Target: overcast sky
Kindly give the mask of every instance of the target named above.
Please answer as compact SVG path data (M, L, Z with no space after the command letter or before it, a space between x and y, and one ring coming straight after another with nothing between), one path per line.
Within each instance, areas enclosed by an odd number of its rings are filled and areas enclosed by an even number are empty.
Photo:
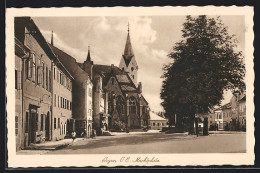
M87 56L88 46L90 46L92 59L95 64L114 65L118 66L123 53L127 34L127 24L130 23L130 35L133 49L139 68L138 77L138 81L141 81L143 86L143 96L147 99L152 110L157 111L163 110L161 106L160 92L162 83L161 74L162 76L162 68L164 64L168 64L171 60L166 56L170 51L172 46L177 42L181 40L181 34L182 25L185 21L185 16L163 16L119 17L111 17L100 16L96 17L34 17L33 19L41 31L47 41L50 42L51 38L51 31L53 28L54 36L54 45L76 58L78 62L83 62ZM242 16L221 16L222 21L228 28L230 35L235 34L239 42L237 49L244 52L245 43L244 32L245 34L244 17ZM228 91L222 104L229 102L232 94Z

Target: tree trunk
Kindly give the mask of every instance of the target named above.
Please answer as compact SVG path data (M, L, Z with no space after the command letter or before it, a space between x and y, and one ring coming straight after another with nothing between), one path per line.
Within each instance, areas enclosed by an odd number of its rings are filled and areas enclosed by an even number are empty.
M189 125L190 123L189 127L190 125L189 130L189 135L194 135L194 123L195 117L195 113L190 116L190 120Z
M197 137L199 136L198 122L198 118L195 118L195 128L197 129L195 129Z
M203 124L204 122L203 127L203 134L204 136L208 136L208 117L206 117L205 116L204 120Z

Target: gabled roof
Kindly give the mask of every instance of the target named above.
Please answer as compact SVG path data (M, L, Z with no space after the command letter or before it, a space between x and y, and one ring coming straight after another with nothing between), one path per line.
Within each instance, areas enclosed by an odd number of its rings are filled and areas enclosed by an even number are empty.
M222 111L224 109L231 109L231 104L229 103L226 104L221 107Z
M161 117L151 111L150 112L150 120L155 121L153 120L163 121L167 121L167 119Z
M56 55L57 57L60 61L65 67L75 80L78 77L84 77L84 79L88 79L89 77L87 73L83 70L80 67L77 63L75 59L71 56L58 48L50 44L49 44L53 51Z
M137 89L127 73L119 68L115 66L101 65L94 65L93 67L93 71L97 74L101 74L101 72L104 76L103 80L104 84L103 86L105 86L110 78L110 77L114 76L118 82L119 84L120 89L121 87L122 92L137 92Z

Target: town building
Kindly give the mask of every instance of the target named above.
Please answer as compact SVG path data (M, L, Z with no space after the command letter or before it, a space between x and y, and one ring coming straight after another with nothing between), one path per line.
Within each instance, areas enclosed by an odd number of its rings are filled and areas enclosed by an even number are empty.
M22 121L20 121L18 117L18 122L22 123L22 127L20 135L21 143L20 149L28 146L32 143L40 142L43 140L51 140L52 136L51 122L52 118L52 76L52 61L56 59L56 58L40 31L34 22L30 17L16 17L14 21L15 32L15 36L17 39L16 43L20 43L28 50L28 54L24 55L22 59L21 87L22 93ZM21 127L19 123L17 127Z
M234 125L235 123L236 130L241 130L245 131L246 129L246 94L244 93L237 93L235 96L234 94L230 101L232 113L232 121Z
M108 115L109 117L108 110L108 102L106 89L104 89L103 85L104 85L103 81L104 75L102 70L95 70L94 65L95 67L93 60L92 62L90 52L90 48L89 46L88 53L86 60L82 63L78 63L78 64L82 69L88 73L93 84L93 88L92 89L89 93L91 92L90 96L91 96L92 101L93 105L92 104L93 112L93 129L95 129L96 130L98 135L102 135L104 131L108 131Z
M20 150L23 145L23 130L22 126L23 120L23 98L22 100L23 92L22 84L23 78L23 69L24 71L23 62L25 57L26 59L29 55L29 49L26 47L15 37L15 126L16 146L16 150Z
M229 130L233 129L232 119L231 115L232 117L231 105L232 104L228 103L226 104L221 107L223 115L223 122L224 130L228 131Z
M75 125L74 123L74 119L72 119L72 80L74 79L72 76L60 61L58 56L57 60L53 62L52 68L53 74L52 78L53 80L52 84L53 84L52 96L53 100L52 105L53 105L52 132L53 136L52 138L53 140L57 140L64 139L65 136L69 136L74 129ZM53 47L53 36L52 34L51 44Z
M224 130L223 117L223 113L221 108L219 108L215 110L215 121L217 126L217 130Z
M92 80L91 75L87 73L88 71L86 70L91 70L93 69L88 67L89 64L85 63L85 71L81 68L74 58L66 53L62 50L58 48L51 44L50 45L53 51L58 57L60 61L72 76L75 80L72 80L72 117L73 119L70 119L68 123L69 123L71 128L70 129L68 133L70 134L70 131L75 130L77 134L77 136L83 136L83 133L86 137L90 137L91 135L93 119L93 106L92 102L93 96L92 92L93 88ZM74 122L73 118L76 121Z
M150 126L152 130L160 130L164 127L167 127L167 121L168 123L167 119L164 118L158 115L151 111L150 114Z

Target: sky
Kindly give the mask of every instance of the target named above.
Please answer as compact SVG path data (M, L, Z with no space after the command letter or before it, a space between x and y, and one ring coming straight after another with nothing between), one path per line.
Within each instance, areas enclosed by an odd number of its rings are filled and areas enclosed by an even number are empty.
M182 25L185 21L185 16L124 16L120 17L100 16L93 17L88 16L86 17L33 17L33 19L47 41L50 42L51 38L51 32L53 29L54 37L54 45L74 57L79 62L83 62L87 56L88 46L90 46L91 57L95 64L113 65L118 66L124 50L127 34L127 26L129 21L130 29L130 34L132 46L139 69L138 74L138 81L142 83L144 96L149 103L151 110L156 111L164 111L160 104L162 101L160 98L160 94L162 83L163 66L171 62L171 60L167 56L174 44L182 39L181 34ZM245 46L245 24L243 16L220 16L223 22L228 28L229 35L235 34L238 41L238 45L237 50L244 52ZM228 103L232 95L230 91L224 93L224 99L221 104Z

